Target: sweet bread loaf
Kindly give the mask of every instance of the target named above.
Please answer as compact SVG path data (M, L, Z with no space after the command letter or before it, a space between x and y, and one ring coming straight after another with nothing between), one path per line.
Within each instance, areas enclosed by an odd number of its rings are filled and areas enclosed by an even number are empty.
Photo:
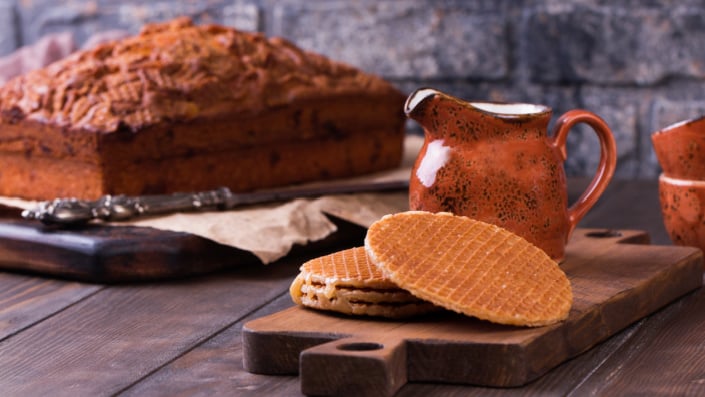
M224 185L237 192L315 180L351 176L394 167L401 161L404 131L403 94L383 79L299 48L285 40L214 25L196 26L189 19L181 18L166 23L147 25L139 35L73 54L42 69L23 74L0 87L0 195L46 200L67 195L91 200L103 194L146 194L209 189Z

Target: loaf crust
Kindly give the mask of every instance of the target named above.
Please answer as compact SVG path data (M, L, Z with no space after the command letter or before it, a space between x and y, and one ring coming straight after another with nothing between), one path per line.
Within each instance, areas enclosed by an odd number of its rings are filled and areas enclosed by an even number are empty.
M197 26L185 17L165 23L147 25L139 35L77 53L44 68L13 79L0 89L0 194L35 199L69 196L92 199L104 194L142 194L197 190L226 186L238 192L320 179L344 177L390 168L399 164L404 136L403 95L383 79L299 48L285 40L214 25Z

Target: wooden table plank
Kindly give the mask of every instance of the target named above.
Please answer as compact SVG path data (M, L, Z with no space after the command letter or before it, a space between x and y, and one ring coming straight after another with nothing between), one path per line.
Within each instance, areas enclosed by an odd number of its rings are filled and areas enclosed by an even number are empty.
M101 286L82 283L40 278L18 274L0 273L0 342L32 325L40 322L52 315L90 296L100 290Z
M195 388L209 395L263 395L280 396L300 395L298 376L266 376L250 374L242 369L242 347L240 339L240 329L243 322L238 322L211 340L184 355L127 390L125 395L156 395L166 391L171 395L189 395ZM608 360L643 327L643 320L583 354L563 364L539 379L524 387L510 389L430 384L409 384L400 391L400 396L452 395L464 396L545 395L567 395L580 386L596 368ZM598 227L611 227L614 205L620 203L620 195L627 196L636 194L627 188L627 184L618 183L608 191L609 196L597 205L592 216L586 217L585 223ZM285 293L274 302L247 318L258 318L291 306L289 295ZM627 227L642 229L652 227L651 218L641 217L638 224L628 224L629 220L639 215L639 207L628 206ZM646 199L644 207L648 208L654 202ZM624 211L624 205L618 205L620 211Z
M269 376L252 374L244 370L241 337L241 330L244 322L283 310L293 305L288 292L283 292L277 299L222 332L135 385L124 391L120 396L155 396L159 395L180 396L189 396L196 394L207 396L302 396L298 376Z
M272 264L266 267L258 265L236 271L188 281L107 287L46 320L7 339L0 346L0 389L6 395L111 395L128 387L244 317L254 310L283 293L297 271L298 262Z
M0 389L3 395L220 395L250 395L295 396L300 395L298 376L256 376L243 370L240 331L244 321L266 315L291 306L287 291L301 261L264 267L258 266L191 280L106 287L0 273ZM563 364L537 380L521 388L482 388L454 385L410 384L401 389L399 396L447 395L452 396L523 396L663 394L695 395L704 393L705 375L702 355L705 325L705 293L700 290L630 327L585 353ZM656 181L634 182L614 181L594 208L581 223L581 227L647 230L655 244L671 244L661 223ZM579 193L578 183L573 183L572 198Z
M190 395L196 390L204 395L279 396L301 396L298 376L268 376L251 374L243 370L242 359L241 328L243 323L284 309L293 305L286 292L276 300L194 349L125 391L122 395L130 396L171 395ZM629 339L638 327L633 327L618 334L585 353L561 365L536 381L521 388L489 388L458 385L424 384L409 384L400 390L399 396L419 396L438 395L461 396L509 396L516 395L539 396L560 396L567 395L583 381L601 363L609 359L625 341Z
M705 395L705 317L705 289L700 289L654 315L628 340L575 391L577 395L645 395L654 396L658 395L697 396Z

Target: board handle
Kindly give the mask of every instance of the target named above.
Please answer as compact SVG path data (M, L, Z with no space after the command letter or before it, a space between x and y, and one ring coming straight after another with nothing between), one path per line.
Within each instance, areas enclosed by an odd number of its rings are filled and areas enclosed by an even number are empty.
M350 337L333 341L310 348L301 352L300 363L301 392L306 395L369 396L393 396L401 387L407 383L407 358L405 341L392 338L381 340L377 337L373 338Z

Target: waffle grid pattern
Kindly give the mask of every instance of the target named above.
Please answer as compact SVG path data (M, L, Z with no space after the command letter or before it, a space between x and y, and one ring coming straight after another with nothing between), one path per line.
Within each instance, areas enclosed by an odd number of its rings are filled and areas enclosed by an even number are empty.
M490 224L446 213L434 214L416 211L386 216L370 227L365 242L368 257L396 284L420 298L454 311L497 323L526 326L539 326L554 323L566 318L572 304L572 293L570 283L565 274L545 252L509 231Z
M290 294L295 303L311 308L334 311L347 314L376 316L392 318L402 318L438 310L433 304L421 300L399 287L384 276L382 272L368 260L364 247L357 247L310 260L301 266L300 273L291 285Z

